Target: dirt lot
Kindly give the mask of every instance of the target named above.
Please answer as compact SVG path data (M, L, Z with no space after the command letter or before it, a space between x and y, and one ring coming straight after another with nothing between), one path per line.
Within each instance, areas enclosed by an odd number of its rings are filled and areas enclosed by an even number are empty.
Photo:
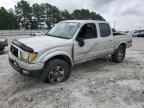
M104 58L91 61L90 62L75 66L72 72L69 80L63 83L55 85L51 85L43 83L35 79L30 78L22 76L18 73L13 70L9 65L8 60L8 54L0 55L0 108L40 108L46 108L44 107L51 108L144 108L144 38L133 38L133 47L127 50L127 54L126 58L124 62L120 64L118 64L108 61Z

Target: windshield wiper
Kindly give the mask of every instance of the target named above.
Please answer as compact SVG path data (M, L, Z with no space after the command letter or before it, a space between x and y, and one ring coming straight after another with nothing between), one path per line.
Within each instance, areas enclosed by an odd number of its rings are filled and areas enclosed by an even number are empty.
M45 35L54 37L54 35L47 33Z
M70 38L59 36L54 35L47 33L45 34L48 36L59 38L66 39L70 39Z

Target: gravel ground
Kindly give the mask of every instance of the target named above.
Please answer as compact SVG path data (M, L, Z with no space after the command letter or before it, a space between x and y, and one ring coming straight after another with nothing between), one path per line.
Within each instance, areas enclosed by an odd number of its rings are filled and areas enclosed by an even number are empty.
M60 84L54 85L46 84L41 82L36 79L26 77L21 75L15 71L9 66L8 59L7 50L4 55L0 55L0 108L58 108L144 108L144 46L143 41L144 43L144 38L133 38L133 47L127 50L127 53L125 61L123 63L119 64L114 63L104 58L98 59L85 63L75 66L72 72L69 80Z

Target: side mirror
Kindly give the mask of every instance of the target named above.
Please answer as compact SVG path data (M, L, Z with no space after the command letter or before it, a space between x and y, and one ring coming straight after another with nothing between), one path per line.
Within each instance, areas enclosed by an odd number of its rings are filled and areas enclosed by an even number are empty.
M80 36L77 36L76 40L79 44L80 47L83 47L85 44L84 39L79 37Z

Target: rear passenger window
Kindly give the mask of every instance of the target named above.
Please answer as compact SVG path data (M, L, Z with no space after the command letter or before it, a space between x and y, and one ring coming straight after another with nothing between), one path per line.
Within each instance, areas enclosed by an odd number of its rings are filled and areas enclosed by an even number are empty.
M110 36L111 33L109 25L105 23L100 23L99 25L101 37L106 37Z

